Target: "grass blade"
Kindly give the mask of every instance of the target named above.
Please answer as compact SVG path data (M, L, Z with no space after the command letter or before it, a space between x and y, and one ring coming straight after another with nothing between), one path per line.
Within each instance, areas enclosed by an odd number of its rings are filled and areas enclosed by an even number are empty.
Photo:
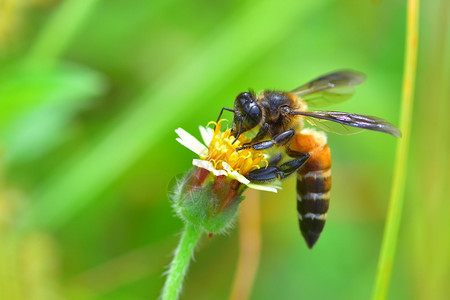
M419 0L408 0L407 13L407 25L406 48L403 83L402 94L402 102L400 120L400 126L403 136L398 142L393 179L387 218L383 238L376 279L372 296L372 300L386 299L394 261L397 245L399 229L401 220L404 197L409 146L410 142L411 124L413 106L417 59L418 37Z

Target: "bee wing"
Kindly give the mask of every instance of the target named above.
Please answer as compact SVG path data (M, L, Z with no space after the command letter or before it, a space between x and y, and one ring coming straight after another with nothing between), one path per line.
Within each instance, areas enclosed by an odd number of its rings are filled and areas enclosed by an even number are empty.
M308 123L318 127L325 131L341 134L351 134L356 133L364 129L386 133L396 137L401 137L401 133L399 129L389 122L383 119L371 116L334 111L293 111L290 113L303 116Z
M343 70L327 74L313 80L291 91L291 92L305 101L309 106L320 107L342 102L350 98L354 92L354 86L362 83L365 79L365 75L359 72L348 70Z
M358 133L364 130L361 128L354 127L348 126L335 122L334 122L327 120L304 116L304 120L310 125L326 132L333 133L341 135L349 135Z

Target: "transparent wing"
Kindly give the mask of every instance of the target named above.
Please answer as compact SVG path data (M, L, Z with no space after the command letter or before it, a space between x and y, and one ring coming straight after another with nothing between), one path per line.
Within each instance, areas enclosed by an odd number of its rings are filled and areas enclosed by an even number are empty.
M324 131L341 135L349 135L358 133L362 131L363 131L363 129L355 127L345 125L327 120L310 117L303 116L306 122L310 125Z
M401 133L399 129L389 122L383 119L371 116L361 115L349 113L333 111L309 111L305 112L297 111L293 111L292 114L303 116L308 123L314 126L316 126L323 130L340 134L351 134L356 133L364 129L386 133L396 137L401 137Z
M290 92L303 99L309 106L320 107L342 102L350 98L354 92L354 86L362 83L365 79L365 75L359 72L348 70L339 71L327 74L313 80L291 91Z

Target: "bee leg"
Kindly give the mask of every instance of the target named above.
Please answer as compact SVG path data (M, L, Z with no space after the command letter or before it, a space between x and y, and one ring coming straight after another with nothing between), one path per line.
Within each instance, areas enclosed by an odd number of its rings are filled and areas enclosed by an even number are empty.
M237 150L241 150L245 149L252 148L255 150L262 150L267 149L275 145L282 145L286 143L292 138L295 133L294 129L290 129L275 136L270 140L260 142L250 145L246 145L242 147L238 147Z
M269 167L259 169L252 171L245 176L247 179L254 183L262 183L266 182L271 181L277 178L283 178L283 174L278 167L272 166L267 166Z
M269 130L269 125L268 123L264 123L261 127L260 129L256 135L252 140L250 144L253 144L259 141L264 138L267 134Z
M269 130L269 125L268 123L264 123L254 138L248 143L243 144L243 146L239 148L238 149L238 150L250 148L252 147L252 145L264 138L267 134Z
M278 153L275 155L269 160L268 165L270 166L274 166L278 165L278 163L282 160L283 156L279 153Z
M262 183L270 181L276 179L276 178L283 179L299 169L307 160L311 156L307 153L303 153L300 157L282 164L278 167L270 165L268 167L255 170L246 175L246 178L255 183Z
M296 155L297 158L293 160L284 163L279 166L280 171L284 173L284 177L286 177L297 171L300 167L304 165L310 156L310 154L309 153L305 153L297 152Z

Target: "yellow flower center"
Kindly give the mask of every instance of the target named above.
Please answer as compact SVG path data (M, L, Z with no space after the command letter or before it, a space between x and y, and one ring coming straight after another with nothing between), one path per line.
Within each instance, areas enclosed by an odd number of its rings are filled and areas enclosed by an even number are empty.
M208 151L208 156L204 158L212 163L216 169L223 169L221 162L225 162L230 165L231 169L238 172L243 175L245 175L254 170L260 168L263 162L267 167L268 163L264 156L265 151L250 149L235 150L239 147L246 143L250 142L250 139L243 135L234 143L235 138L231 133L231 129L227 128L225 131L221 132L221 123L225 120L221 120L218 122L211 122L207 125L214 124L215 126L214 133Z

